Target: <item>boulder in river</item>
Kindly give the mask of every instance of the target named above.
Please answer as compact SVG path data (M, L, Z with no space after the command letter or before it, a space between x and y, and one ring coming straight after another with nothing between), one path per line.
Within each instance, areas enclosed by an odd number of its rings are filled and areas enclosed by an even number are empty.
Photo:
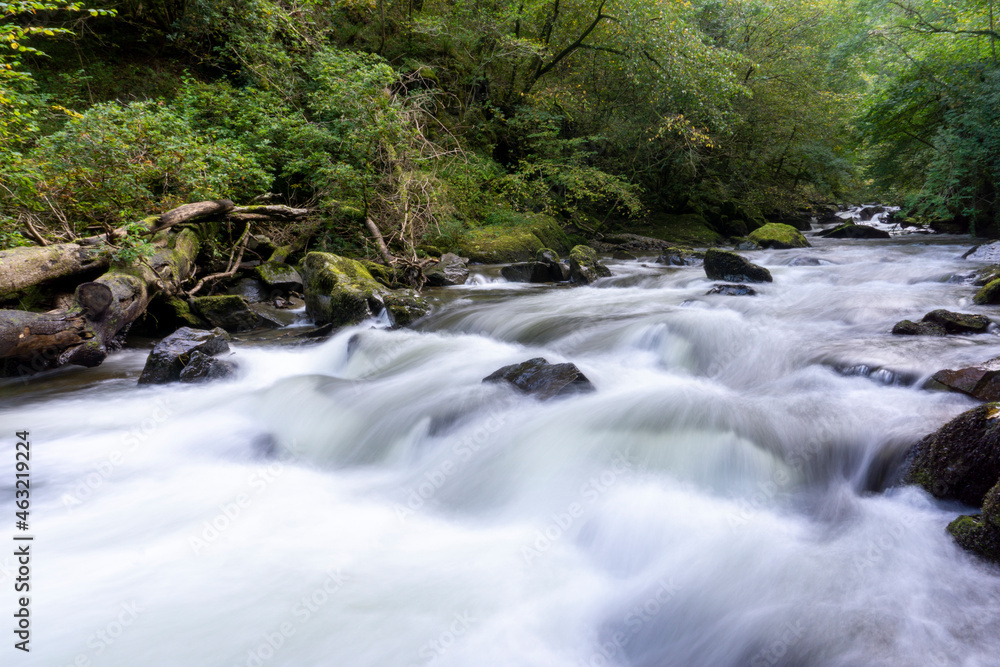
M697 264L703 256L703 253L699 253L687 248L670 246L663 249L660 256L654 262L670 266L685 266Z
M211 357L229 350L227 333L220 328L210 330L200 330L187 327L182 327L159 342L150 353L139 379L139 384L162 384L180 380L182 372L195 352Z
M424 274L427 280L427 286L452 286L465 284L469 276L468 259L452 253L444 253L440 258L437 264L424 270Z
M277 290L286 293L290 291L302 291L303 283L301 276L295 268L281 262L270 261L255 267L255 272L262 283L272 290Z
M1000 262L1000 241L994 241L989 243L975 246L963 254L962 258L972 261L993 262Z
M744 284L724 284L715 286L705 294L710 295L716 294L732 296L753 296L757 295L756 290L749 286Z
M503 367L483 379L483 383L492 383L507 382L523 393L532 395L542 400L579 393L595 392L595 387L583 373L572 363L550 364L543 358L534 358L524 362Z
M949 334L981 334L987 332L991 322L988 318L982 315L957 313L941 309L926 314L919 323L908 320L898 322L892 329L892 334L903 335L924 335L943 336Z
M1000 277L984 285L976 294L973 299L974 303L978 305L987 305L1000 303Z
M196 349L191 354L187 363L181 371L179 377L180 382L192 383L203 382L214 379L220 379L234 375L237 367L234 362L208 355Z
M714 280L721 280L734 283L750 283L772 282L772 277L769 271L765 268L750 262L741 256L734 253L715 249L710 249L705 253L704 266L707 276Z
M570 252L570 281L576 283L589 284L600 278L612 276L611 271L598 260L595 251L588 246L576 245Z
M249 331L259 327L276 327L281 325L268 318L261 317L250 305L244 297L236 295L221 295L217 296L197 297L192 300L195 311L213 326L233 332L244 331Z
M550 249L540 249L536 256L536 261L515 263L502 267L501 274L508 282L539 283L560 282L566 279L557 253Z
M949 369L938 371L925 383L924 388L929 389L943 389L963 393L979 400L986 401L1000 401L1000 356L980 365L954 370Z
M909 465L903 481L920 485L936 497L944 499L954 499L975 507L980 507L987 493L1000 479L1000 403L987 403L960 415L924 439L914 447L909 456Z
M388 307L393 323L398 326L404 326L429 311L429 305L412 290L390 290L375 280L364 265L359 262L330 253L310 252L303 261L303 274L307 315L318 325L330 323L337 327L355 324L380 313Z
M961 515L948 525L947 530L961 547L986 559L1000 564L1000 481L987 494L983 502L982 513L977 515Z
M890 234L886 231L867 225L861 225L848 223L820 233L821 238L869 239L890 238Z
M811 245L797 228L786 224L771 222L750 233L748 238L764 248L781 249L789 249L807 247Z

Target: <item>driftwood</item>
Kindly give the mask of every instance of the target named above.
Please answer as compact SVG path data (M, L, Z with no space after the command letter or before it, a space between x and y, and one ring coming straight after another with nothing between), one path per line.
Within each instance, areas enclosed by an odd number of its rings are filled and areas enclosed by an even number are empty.
M307 217L313 210L294 208L281 205L253 205L255 206L235 207L229 212L228 218L232 220L245 221L296 221Z
M229 200L213 200L186 204L171 210L159 216L151 227L148 233L152 234L182 223L205 219L222 215L234 210L235 204Z
M184 230L167 241L161 241L161 247L147 261L122 269L112 269L96 280L78 286L73 301L68 308L46 313L35 313L13 310L0 310L0 376L27 375L68 364L95 366L101 363L118 344L117 337L144 312L152 296L159 291L171 292L193 273L200 244L196 232Z

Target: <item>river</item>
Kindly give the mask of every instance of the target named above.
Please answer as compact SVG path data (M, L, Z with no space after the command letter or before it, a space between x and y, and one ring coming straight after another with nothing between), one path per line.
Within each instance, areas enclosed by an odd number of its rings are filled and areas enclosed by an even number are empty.
M27 383L8 379L0 388L5 490L12 491L14 430L29 429L32 442L32 651L4 664L47 666L389 667L417 665L493 667L851 665L995 665L1000 654L1000 572L958 549L944 530L948 520L968 509L892 483L908 446L976 403L963 396L919 389L928 374L1000 356L1000 335L935 338L891 336L892 323L940 308L992 314L970 302L975 289L957 279L977 266L959 258L969 241L955 237L898 237L885 241L835 241L811 237L814 248L753 253L775 278L753 297L711 295L702 267L662 267L647 259L607 262L616 275L587 288L500 283L489 266L468 286L429 291L437 310L414 331L354 326L319 344L294 347L235 342L238 379L201 385L136 386L146 351L122 350L97 369L65 369ZM538 356L577 364L598 391L543 403L480 380L497 368ZM14 561L7 548L0 557L2 609L12 614ZM3 493L2 514L13 526L13 493Z

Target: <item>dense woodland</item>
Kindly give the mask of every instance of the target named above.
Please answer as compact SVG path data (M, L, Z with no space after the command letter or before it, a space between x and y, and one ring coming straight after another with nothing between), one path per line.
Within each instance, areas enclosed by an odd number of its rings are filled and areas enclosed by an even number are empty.
M694 0L690 2L634 2L630 0L342 0L165 0L93 2L18 0L1 4L0 37L0 248L66 241L120 229L106 240L114 262L129 262L151 252L141 220L187 202L217 198L311 209L308 220L267 228L275 242L378 258L375 226L395 256L417 259L484 225L517 226L539 213L584 236L622 229L665 215L696 214L722 236L743 236L766 219L826 203L876 199L899 204L916 223L948 222L979 236L1000 235L1000 71L996 6L988 0L806 0ZM225 257L235 239L223 228L213 250Z

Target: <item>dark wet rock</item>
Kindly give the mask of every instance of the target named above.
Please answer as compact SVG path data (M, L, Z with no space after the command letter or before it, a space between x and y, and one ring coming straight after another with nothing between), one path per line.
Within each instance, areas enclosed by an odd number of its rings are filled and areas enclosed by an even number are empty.
M507 382L523 393L545 400L560 396L591 392L596 390L587 377L572 363L550 364L543 358L535 358L521 363L503 367L483 379L483 383L492 383Z
M949 334L979 334L986 333L991 323L989 319L981 315L956 313L940 309L926 314L920 322L905 320L897 323L892 330L892 334L903 335L918 335L941 336Z
M953 499L975 507L980 507L986 495L1000 478L1000 403L987 403L960 415L924 439L914 447L909 456L909 465L904 477L905 482L920 485L936 497L944 499Z
M283 292L301 291L303 287L303 282L300 274L295 268L280 262L269 261L255 268L255 272L261 282L272 292L276 290Z
M796 257L790 263L789 261L789 266L818 266L822 264L821 260L815 257Z
M570 281L576 283L589 284L601 278L612 276L611 271L598 260L595 251L587 246L577 245L570 250Z
M959 516L948 525L947 530L961 547L987 560L1000 563L1000 482L992 487L984 499L981 514Z
M995 241L990 243L975 246L967 251L962 256L963 259L967 259L971 261L993 262L995 263L1000 262L1000 241Z
M829 238L860 239L867 239L890 238L890 234L886 231L871 226L852 224L848 223L820 233L820 237Z
M704 253L697 252L687 248L671 246L663 249L662 253L654 262L670 266L683 266L696 265L704 257Z
M601 248L594 248L598 252L611 252L618 250L629 252L653 252L662 250L670 246L669 242L661 239L629 233L621 233L619 234L607 234L600 239Z
M753 296L757 295L757 291L745 284L724 284L715 286L705 294L710 295L716 294L732 296Z
M980 365L955 370L949 369L938 371L923 385L927 389L949 390L962 393L983 401L1000 401L1000 356Z
M943 336L947 335L945 328L940 324L928 322L915 322L908 320L904 320L895 324L892 329L891 333L897 335Z
M424 274L427 279L427 286L452 286L465 284L469 276L468 259L452 253L446 253L441 256L437 264L424 270Z
M194 383L229 377L235 374L237 366L234 362L207 355L200 351L196 350L191 354L187 363L178 377L181 382Z
M933 231L942 234L965 234L969 232L969 226L968 221L964 221L957 219L941 219L931 221L927 224Z
M749 234L748 239L753 241L763 248L788 249L807 247L811 245L805 238L798 229L787 224L777 223L769 223Z
M268 291L264 283L254 278L242 278L227 290L227 295L234 295L243 297L249 303L256 303L267 299Z
M759 266L734 253L714 249L710 249L705 253L704 266L707 275L710 279L738 283L751 283L772 282L772 276L766 268Z
M502 267L501 274L508 282L537 283L559 282L563 280L563 271L557 254L552 251L546 251L550 254L544 256L544 261L521 262Z
M179 380L181 373L195 351L210 356L229 351L228 336L224 330L217 328L210 331L183 327L159 342L150 353L139 379L139 384L162 384Z
M869 221L877 214L886 212L884 206L864 206L858 212L858 218L863 221Z
M616 260L622 261L637 260L638 258L637 256L629 252L622 250L617 250L613 252L612 258Z
M766 220L770 223L780 224L790 226L799 231L808 231L812 229L812 215L806 211L794 214L773 214L766 216Z
M231 332L243 332L252 330L259 327L273 328L277 325L269 319L262 318L242 296L230 295L198 297L193 299L194 310L212 326L221 328Z
M297 314L287 309L276 306L269 303L256 303L250 305L251 309L263 320L267 322L270 328L278 328L288 326L295 323L298 318ZM286 303L282 300L278 300L277 303Z
M976 294L973 299L974 303L978 305L988 305L1000 303L1000 277L990 282L981 288Z

